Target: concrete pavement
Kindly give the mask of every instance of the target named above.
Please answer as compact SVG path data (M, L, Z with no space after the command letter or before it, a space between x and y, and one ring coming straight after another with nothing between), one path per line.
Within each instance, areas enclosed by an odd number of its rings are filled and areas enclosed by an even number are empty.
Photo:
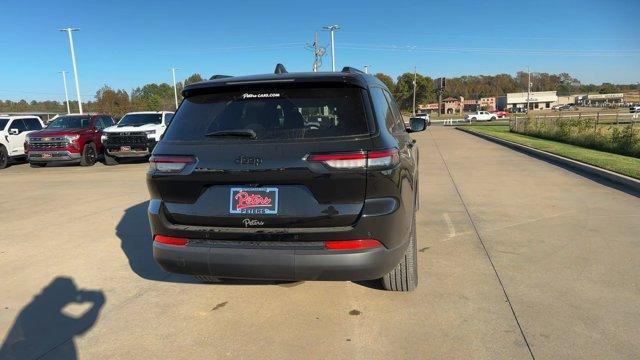
M200 284L188 277L166 274L153 263L146 214L145 164L32 169L22 164L0 171L2 229L0 236L0 336L3 340L0 360L15 352L22 358L191 358L452 358L510 359L549 358L635 358L640 352L640 288L637 279L640 272L640 199L601 185L573 173L453 129L435 127L417 136L421 157L421 209L418 218L420 285L415 292L403 294L384 292L372 283L328 282L273 283L241 281L211 285Z

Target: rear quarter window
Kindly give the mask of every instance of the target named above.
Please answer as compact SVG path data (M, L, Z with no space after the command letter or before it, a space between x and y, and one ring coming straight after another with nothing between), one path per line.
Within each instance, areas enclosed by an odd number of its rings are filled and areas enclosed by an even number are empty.
M331 87L329 88L266 88L197 95L185 99L174 116L165 136L165 140L209 140L214 141L222 139L207 137L207 134L219 131L236 130L251 130L255 132L257 140L283 140L310 139L364 135L369 133L365 111L363 106L361 89L348 87Z

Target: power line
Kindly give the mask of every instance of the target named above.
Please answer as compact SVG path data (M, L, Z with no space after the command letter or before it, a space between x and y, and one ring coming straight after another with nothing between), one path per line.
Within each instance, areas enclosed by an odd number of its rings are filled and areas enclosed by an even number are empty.
M525 55L543 55L566 56L601 56L605 57L618 56L640 56L640 49L627 49L623 50L607 49L572 49L574 50L566 49L561 50L553 49L520 49L498 48L434 48L406 45L388 45L372 44L342 43L342 48L358 50L383 51L427 52L442 53L469 53L502 54Z

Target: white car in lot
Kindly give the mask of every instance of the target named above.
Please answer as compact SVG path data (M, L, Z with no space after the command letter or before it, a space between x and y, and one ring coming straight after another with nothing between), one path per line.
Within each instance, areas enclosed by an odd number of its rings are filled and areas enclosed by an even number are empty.
M487 111L478 111L478 112L470 114L465 115L465 120L472 122L473 121L492 121L497 119L497 115L493 113L491 113Z
M26 158L24 145L27 134L33 131L37 131L43 129L44 125L41 119L36 116L8 116L0 115L0 169L5 168L10 162Z
M173 117L174 113L166 111L149 111L147 112L136 112L128 113L115 125L107 128L103 130L103 134L101 139L105 149L105 164L110 165L116 165L121 160L128 158L144 158L150 155L157 142L159 141Z

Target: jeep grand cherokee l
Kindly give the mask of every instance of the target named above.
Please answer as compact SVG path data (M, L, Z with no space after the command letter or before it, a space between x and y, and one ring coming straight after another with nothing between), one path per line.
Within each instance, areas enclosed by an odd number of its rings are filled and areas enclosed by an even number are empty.
M372 76L351 68L329 73L285 73L280 64L275 74L239 77L214 76L214 80L189 85L183 91L184 98L163 138L154 149L147 178L151 199L148 211L153 239L153 257L167 271L194 275L204 281L222 278L246 278L280 280L368 280L381 278L384 289L409 292L417 285L415 215L418 205L418 152L408 132L425 130L425 119L413 118L408 131L395 103L384 84Z
M29 164L34 167L41 167L51 163L78 163L83 166L90 166L94 165L98 157L102 155L103 149L101 140L102 130L114 124L113 118L106 115L86 114L82 115L66 115L55 118L45 129L31 133L26 137L25 147L27 151Z

